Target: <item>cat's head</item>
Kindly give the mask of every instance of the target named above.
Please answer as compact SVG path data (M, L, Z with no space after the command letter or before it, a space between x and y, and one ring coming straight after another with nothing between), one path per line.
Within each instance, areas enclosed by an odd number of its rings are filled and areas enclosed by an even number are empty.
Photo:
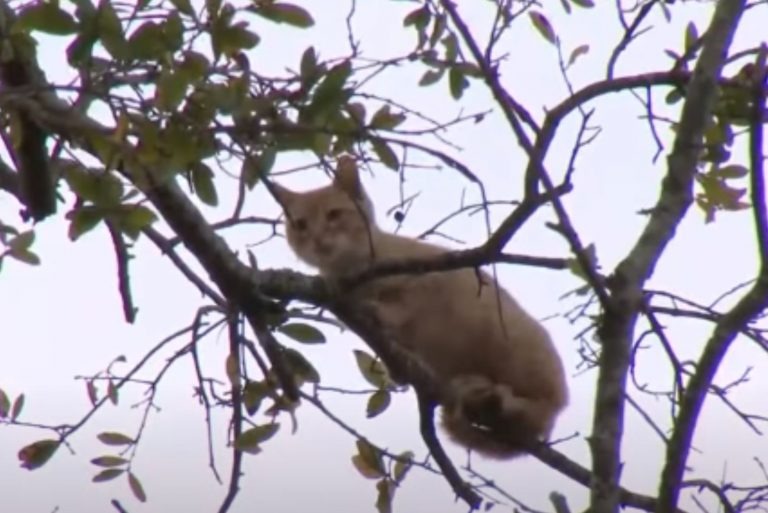
M289 245L297 256L308 264L319 269L324 275L336 275L360 269L370 262L372 251L372 236L377 233L374 216L373 206L360 181L356 164L350 157L341 157L333 182L328 186L304 192L292 191L274 183L273 190L286 215L286 235Z

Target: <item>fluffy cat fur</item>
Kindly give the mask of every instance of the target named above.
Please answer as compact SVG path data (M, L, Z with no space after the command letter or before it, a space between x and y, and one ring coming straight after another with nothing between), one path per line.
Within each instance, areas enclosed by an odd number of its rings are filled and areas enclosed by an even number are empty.
M446 391L442 400L442 424L453 440L488 457L509 458L524 453L528 444L548 438L557 416L567 403L567 390L562 363L546 330L503 289L497 289L488 273L476 273L473 268L419 275L393 275L370 281L354 289L354 300L372 302L381 321L392 333L397 343L414 354L429 368ZM330 279L361 270L380 260L438 255L450 250L432 244L382 231L375 223L373 206L360 182L356 165L350 157L342 157L333 184L301 194L274 184L274 191L286 214L286 235L290 246L298 257Z

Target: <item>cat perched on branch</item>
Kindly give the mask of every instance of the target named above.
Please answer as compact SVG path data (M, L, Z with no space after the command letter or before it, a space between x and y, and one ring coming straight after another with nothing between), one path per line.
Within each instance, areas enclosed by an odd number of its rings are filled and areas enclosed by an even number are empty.
M549 437L557 416L567 403L568 395L562 363L546 330L486 273L466 268L449 271L390 275L366 281L348 291L350 303L363 302L372 306L380 322L392 335L399 348L411 354L431 371L441 387L442 424L456 442L490 457L509 458L522 454L529 445ZM295 192L273 183L272 190L285 211L287 241L296 255L331 281L340 280L384 260L436 257L450 250L432 244L382 231L375 223L373 206L360 181L356 163L351 157L342 156L332 185L305 192Z

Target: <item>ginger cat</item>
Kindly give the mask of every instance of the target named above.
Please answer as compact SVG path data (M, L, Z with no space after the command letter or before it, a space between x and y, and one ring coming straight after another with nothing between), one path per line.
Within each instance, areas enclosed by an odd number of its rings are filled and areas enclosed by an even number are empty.
M522 454L530 443L548 438L558 414L567 405L568 395L562 363L546 330L534 319L503 289L497 290L490 275L469 268L421 275L392 275L366 282L352 290L353 300L371 303L384 326L391 331L396 342L428 366L445 391L441 402L443 427L456 442L490 457L509 458ZM344 156L340 160L335 179L329 186L301 193L274 184L274 194L286 212L286 237L296 255L331 280L361 270L378 261L410 257L430 257L450 250L427 243L382 231L375 223L373 206L360 182L356 165L350 157Z

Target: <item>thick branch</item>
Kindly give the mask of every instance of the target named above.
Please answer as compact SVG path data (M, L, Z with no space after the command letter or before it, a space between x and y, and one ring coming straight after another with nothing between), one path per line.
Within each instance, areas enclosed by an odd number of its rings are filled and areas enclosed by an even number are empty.
M669 158L669 171L663 182L661 196L642 235L630 256L617 270L618 278L630 284L643 282L652 272L655 264L668 241L673 237L677 225L692 201L692 184L704 130L710 118L716 95L718 80L737 26L745 7L745 0L723 0L718 2L710 25L705 35L701 54L690 81L672 154ZM695 425L706 391L725 352L736 334L753 315L756 308L766 300L764 288L768 286L764 276L734 308L721 319L704 351L686 391L667 449L667 457L660 484L657 513L671 513L677 506L682 479Z

